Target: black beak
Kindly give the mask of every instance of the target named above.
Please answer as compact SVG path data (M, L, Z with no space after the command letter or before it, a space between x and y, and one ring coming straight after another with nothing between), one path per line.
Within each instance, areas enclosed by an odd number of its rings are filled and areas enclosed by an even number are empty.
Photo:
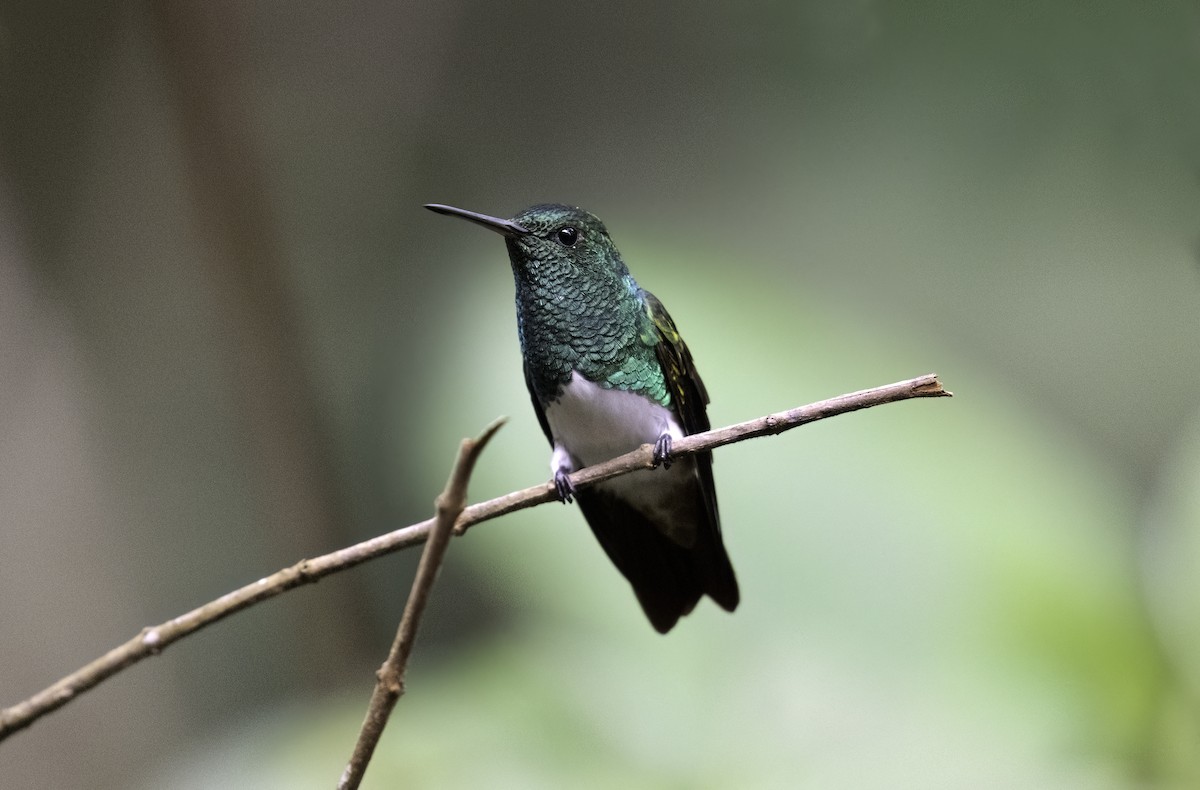
M426 204L424 207L436 213L452 216L456 216L467 220L509 237L529 234L532 232L521 225L510 220L494 217L451 206L439 204Z

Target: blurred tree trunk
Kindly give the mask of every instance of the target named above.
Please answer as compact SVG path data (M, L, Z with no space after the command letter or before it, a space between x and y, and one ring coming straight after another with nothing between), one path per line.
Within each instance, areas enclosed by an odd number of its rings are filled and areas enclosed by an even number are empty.
M245 108L237 72L239 14L219 12L209 4L183 1L149 3L150 15L179 122L199 233L205 245L224 320L231 329L224 337L253 471L259 526L271 535L292 535L299 546L324 546L346 518L339 497L329 439L318 408L303 347L304 335L288 286L287 263L270 205L269 189L255 145L251 112ZM321 621L344 629L343 634L328 633L305 648L309 658L318 657L324 644L339 654L352 636L357 608L344 598L349 591L339 587L343 601L330 594L309 602L332 614Z

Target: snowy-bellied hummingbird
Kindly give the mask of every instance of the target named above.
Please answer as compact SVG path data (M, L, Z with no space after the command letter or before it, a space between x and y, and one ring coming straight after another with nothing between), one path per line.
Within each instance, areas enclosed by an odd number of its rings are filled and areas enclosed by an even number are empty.
M551 468L558 496L565 504L575 498L600 545L630 584L654 628L664 634L706 594L730 612L740 602L737 582L722 541L710 452L671 459L672 440L711 428L706 412L708 395L675 324L659 300L636 284L603 223L585 210L558 204L535 205L507 220L440 204L427 204L432 211L468 220L504 235L515 280L518 334L524 361L524 375L541 428L552 445ZM568 474L648 444L653 444L656 469L638 471L576 491Z

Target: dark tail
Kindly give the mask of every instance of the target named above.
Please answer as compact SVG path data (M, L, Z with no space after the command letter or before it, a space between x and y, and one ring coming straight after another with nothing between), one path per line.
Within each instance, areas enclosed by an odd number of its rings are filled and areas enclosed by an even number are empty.
M740 601L737 581L722 542L716 518L715 497L707 505L701 518L711 523L697 525L695 544L687 548L674 542L643 514L622 500L602 490L586 489L575 494L581 509L593 532L610 559L630 583L645 613L657 631L667 634L681 617L691 612L701 596L706 594L727 611L733 611Z

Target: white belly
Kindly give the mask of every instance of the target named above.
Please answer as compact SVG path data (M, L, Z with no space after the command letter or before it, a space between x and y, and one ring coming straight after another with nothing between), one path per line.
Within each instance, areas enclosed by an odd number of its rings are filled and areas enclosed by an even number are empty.
M677 439L686 435L670 410L634 393L603 388L575 373L558 400L544 409L554 442L554 452L551 459L551 474L562 468L572 471L602 462L635 449L643 444L652 444L665 432ZM620 497L656 522L668 527L668 535L677 527L691 529L691 520L674 518L670 503L677 499L672 495L681 487L694 485L695 465L689 457L672 465L670 469L641 470L598 484L600 488ZM689 545L694 537L690 533L671 536L684 545Z
M572 469L595 464L632 450L645 443L653 443L664 433L670 433L674 439L685 435L670 410L637 394L615 389L605 389L575 373L563 390L559 399L545 409L556 450L561 447L570 457Z

